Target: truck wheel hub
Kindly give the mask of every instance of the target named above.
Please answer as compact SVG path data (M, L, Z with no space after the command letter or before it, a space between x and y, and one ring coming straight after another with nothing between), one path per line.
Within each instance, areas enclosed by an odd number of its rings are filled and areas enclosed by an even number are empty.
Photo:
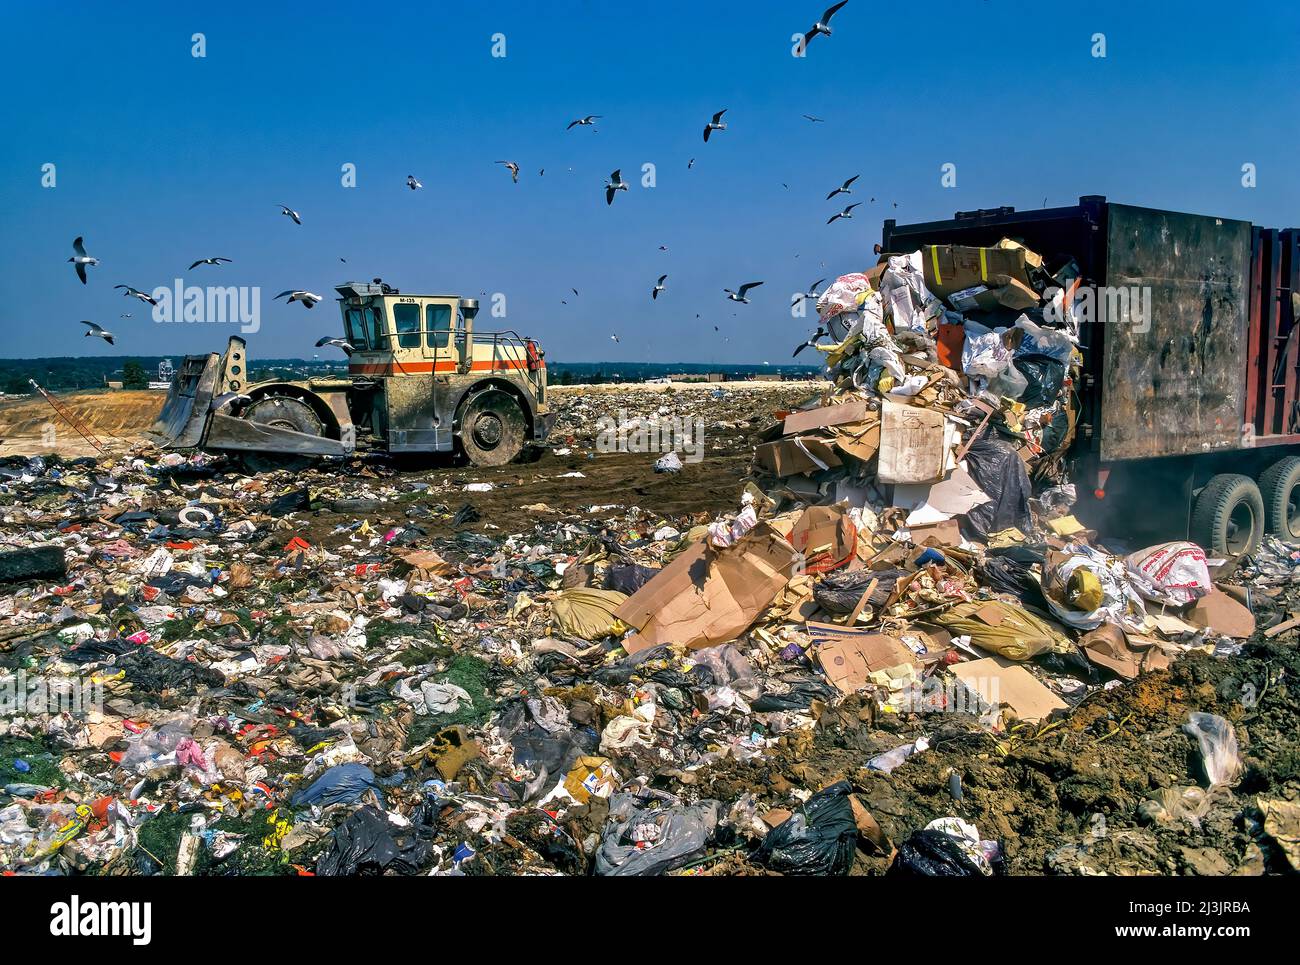
M503 427L500 417L494 413L483 413L476 422L473 431L474 438L477 444L485 448L491 448L500 443L503 435Z

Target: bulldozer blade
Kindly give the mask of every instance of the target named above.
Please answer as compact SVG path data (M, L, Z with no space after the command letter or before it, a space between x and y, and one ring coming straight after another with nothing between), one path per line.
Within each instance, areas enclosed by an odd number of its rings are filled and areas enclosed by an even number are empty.
M166 401L157 419L145 435L161 448L191 448L200 444L208 419L208 414L220 372L221 356L211 353L204 356L187 356L173 378Z
M271 426L223 414L213 414L204 443L204 449L260 452L289 455L344 456L351 450L341 441L324 437Z

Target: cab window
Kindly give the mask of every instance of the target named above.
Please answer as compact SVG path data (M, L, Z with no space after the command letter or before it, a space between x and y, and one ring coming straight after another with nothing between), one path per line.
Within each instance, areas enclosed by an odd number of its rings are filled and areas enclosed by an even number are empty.
M357 308L348 308L345 313L345 336L347 340L355 349L362 350L367 349L367 338L363 323L361 310Z
M448 347L452 318L452 311L449 305L427 305L426 312L427 345L430 347L444 349Z
M364 310L365 329L368 335L371 349L388 350L388 338L383 329L382 312L368 305Z
M420 307L416 304L401 303L393 306L393 314L395 330L399 348L420 348Z

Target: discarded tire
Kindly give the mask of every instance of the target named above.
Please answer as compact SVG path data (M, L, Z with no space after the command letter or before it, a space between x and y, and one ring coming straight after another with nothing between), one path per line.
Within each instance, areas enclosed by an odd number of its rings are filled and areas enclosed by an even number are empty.
M1266 531L1288 541L1300 540L1300 457L1291 456L1281 459L1260 475L1259 484L1264 505Z
M1252 553L1257 549L1264 531L1265 507L1259 488L1251 478L1240 474L1221 474L1212 477L1195 501L1191 523L1191 539L1216 556L1235 556Z

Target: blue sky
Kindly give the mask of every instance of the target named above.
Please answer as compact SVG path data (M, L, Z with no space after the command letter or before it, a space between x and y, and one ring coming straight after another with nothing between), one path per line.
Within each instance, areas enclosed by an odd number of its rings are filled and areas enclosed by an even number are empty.
M883 217L926 221L977 207L1062 205L1084 194L1283 227L1298 224L1297 54L1300 16L1291 5L1210 2L1050 4L988 0L889 5L851 0L801 60L791 56L791 36L821 13L815 2L681 3L90 4L10 1L0 43L4 96L0 106L0 262L9 285L0 356L185 353L222 347L230 326L153 323L145 305L121 297L115 283L148 290L175 280L262 287L262 329L249 340L253 357L312 356L314 340L341 328L332 300L309 311L269 299L284 288L306 288L333 298L335 283L377 275L408 292L505 293L508 327L542 340L552 360L783 362L812 327L789 315L790 296L813 281L869 266ZM82 287L67 261L75 235L102 261ZM763 279L749 306L726 302L722 288ZM607 208L601 185L615 167L632 186ZM117 332L116 348L81 336L83 317ZM702 143L704 121L725 106L730 128ZM848 221L824 224L839 204L875 196ZM824 199L835 184L860 173L853 198ZM193 259L233 257L234 265L185 272ZM597 131L564 125L586 113L602 114ZM57 164L57 188L41 187L41 165ZM1257 165L1258 187L1242 188L1241 165ZM357 165L357 188L341 187L341 165ZM940 166L957 165L957 187L941 187ZM279 201L302 212L301 228L278 214ZM640 167L655 164L657 187L640 187ZM1105 33L1107 57L1091 57L1092 34ZM191 56L193 33L206 35L206 58ZM507 57L490 56L496 32L505 34ZM648 294L662 272L670 276L658 302ZM498 158L522 165L515 185ZM409 192L408 173L426 186Z

